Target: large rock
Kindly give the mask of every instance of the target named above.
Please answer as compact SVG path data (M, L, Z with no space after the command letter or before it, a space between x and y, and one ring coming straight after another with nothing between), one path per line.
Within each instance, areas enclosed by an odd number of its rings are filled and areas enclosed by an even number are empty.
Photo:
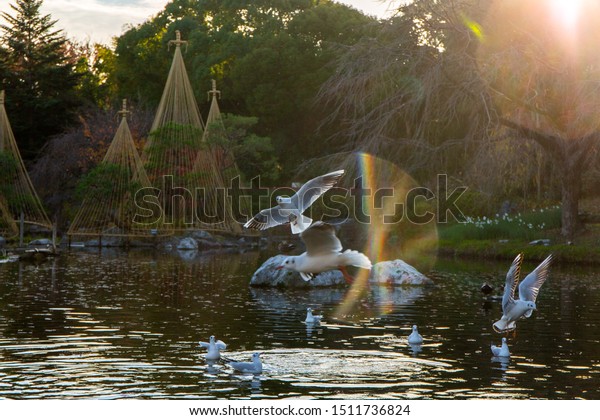
M177 250L196 250L199 248L197 240L193 238L189 237L184 237L179 240L176 246Z
M4 237L0 236L0 249L4 248L6 245L6 241Z
M52 241L50 239L44 238L39 238L41 239L36 239L29 242L28 245L29 246L48 246L52 245Z
M199 230L187 230L183 236L175 236L163 238L159 241L159 245L165 249L170 250L176 249L179 250L199 250L221 248L225 246L220 238L216 237L205 231Z
M431 280L416 269L402 260L398 259L396 260L379 262L373 266L369 279L371 283L394 285L415 285L432 284Z
M200 240L215 241L215 239L212 234L206 231L202 230L192 230L191 232L190 230L186 236L189 236L197 240Z
M315 287L332 287L345 286L346 284L342 274L339 270L330 271L318 274L316 277L309 281L304 281L297 272L283 269L277 270L276 268L282 265L284 260L289 256L283 255L278 255L268 259L253 275L250 284L251 286L262 287L306 288Z

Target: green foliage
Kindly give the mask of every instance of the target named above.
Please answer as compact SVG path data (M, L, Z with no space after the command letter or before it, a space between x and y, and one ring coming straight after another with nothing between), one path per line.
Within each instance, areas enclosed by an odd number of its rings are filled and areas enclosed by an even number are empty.
M260 174L262 180L270 184L274 183L280 177L280 170L271 139L267 137L257 135L254 131L259 120L255 117L247 117L229 114L224 114L222 123L218 122L212 124L207 127L209 134L208 139L211 146L223 148L227 152L232 152L238 168L246 180Z
M42 0L16 0L11 6L14 15L1 13L7 24L0 25L1 32L0 37L0 67L4 67L4 87L7 92L7 107L10 111L12 128L20 143L22 156L26 159L33 157L49 137L62 131L66 126L74 121L76 108L81 104L76 91L79 75L74 71L75 59L69 50L69 45L61 31L54 28L56 22L48 15L42 15L40 9L42 4Z
M76 73L80 76L77 88L78 93L89 105L104 108L110 107L111 98L116 95L114 81L114 69L115 55L113 51L104 45L98 44L91 45L88 43L81 45L75 45L76 53L78 58L75 67Z
M151 144L147 149L148 160L146 164L146 169L153 174L165 174L178 176L187 174L191 170L198 150L201 146L201 140L203 132L201 128L190 125L179 124L174 122L170 122L150 133Z
M495 218L472 218L468 217L464 223L460 223L449 225L439 225L440 239L456 243L469 240L482 240L519 239L528 240L539 239L545 235L547 231L561 228L561 212L559 208L554 207L512 216L510 215L498 216Z
M0 199L4 199L10 211L16 216L26 209L31 208L36 206L35 197L29 194L23 194L15 187L19 181L18 179L19 163L17 159L11 154L0 151Z
M18 163L14 156L3 151L0 151L0 188L5 187L7 184L12 183L12 177L17 173Z
M81 178L76 188L76 198L81 201L88 200L88 203L107 205L107 201L112 199L113 203L118 202L125 198L128 194L132 196L142 187L139 182L130 180L131 177L128 168L116 164L104 163L100 163Z
M341 51L339 44L350 44L371 31L369 24L376 21L351 8L328 1L313 2L308 0L282 1L271 0L251 1L234 0L223 2L174 0L167 4L162 12L152 19L128 31L117 39L115 73L120 95L137 97L151 104L157 104L171 63L172 51L168 51L168 41L175 39L175 30L180 30L183 39L189 42L182 50L196 98L203 98L212 78L216 79L223 92L221 103L223 110L235 110L236 114L257 116L260 122L256 129L256 136L271 138L274 152L279 163L289 167L295 166L310 155L333 153L323 139L329 136L327 132L316 138L314 133L324 116L328 115L329 110L314 106L316 95L321 85L334 71L330 64ZM256 140L254 145L262 145L262 141Z

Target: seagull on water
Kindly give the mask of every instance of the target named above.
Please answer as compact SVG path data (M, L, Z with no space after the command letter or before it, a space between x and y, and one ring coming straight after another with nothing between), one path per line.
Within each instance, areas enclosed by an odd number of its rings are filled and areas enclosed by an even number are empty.
M233 361L228 363L234 370L245 373L259 374L262 373L262 363L260 359L260 353L257 352L252 355L252 362L237 362Z
M313 315L312 310L311 308L307 308L307 315L305 321L306 324L312 324L312 325L320 323L321 319L322 319L322 315Z
M408 343L412 345L421 345L423 342L423 338L419 333L416 325L413 325L411 334L408 337Z
M308 281L315 277L316 274L326 271L338 269L342 272L347 283L352 283L353 279L347 271L346 266L350 265L371 270L372 264L367 256L357 251L351 250L342 251L342 245L335 233L335 229L332 225L319 221L314 223L299 235L306 247L306 252L298 256L289 257L284 260L283 264L275 269L285 269L297 271L299 272L303 280Z
M507 344L507 340L505 336L502 339L502 345L499 347L492 344L491 349L493 356L500 357L510 357L510 352Z
M291 197L276 196L277 205L271 208L265 209L256 214L254 217L244 224L244 227L253 229L262 230L282 224L290 223L293 234L299 234L309 227L313 220L301 214L308 208L323 194L335 185L344 173L344 170L340 170L317 177L311 180L306 183Z
M515 329L517 320L524 317L530 317L533 311L537 308L535 302L538 294L541 287L548 277L550 264L552 260L552 255L548 256L536 269L526 276L524 280L519 284L519 299L515 299L515 292L520 275L520 270L523 257L523 254L519 254L513 262L507 274L502 303L503 316L493 324L493 328L496 332L501 333Z
M221 356L220 351L226 349L226 345L222 340L215 341L215 335L211 335L208 343L200 341L199 343L200 347L207 348L208 351L205 357L208 360L218 360Z

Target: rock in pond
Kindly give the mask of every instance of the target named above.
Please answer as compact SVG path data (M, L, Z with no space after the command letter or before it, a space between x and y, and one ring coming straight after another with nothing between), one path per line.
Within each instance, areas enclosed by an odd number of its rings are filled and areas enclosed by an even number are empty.
M184 237L179 240L176 246L177 250L197 250L198 248L198 243L195 238L188 237Z
M395 285L415 285L432 284L431 280L409 264L400 259L389 261L383 261L378 263L373 266L370 277L370 282L373 283Z
M253 275L250 284L251 286L262 287L302 288L321 287L334 287L347 286L342 274L339 270L335 270L324 272L319 274L309 281L303 281L298 272L284 269L278 270L276 268L282 265L287 255L278 255L268 259Z

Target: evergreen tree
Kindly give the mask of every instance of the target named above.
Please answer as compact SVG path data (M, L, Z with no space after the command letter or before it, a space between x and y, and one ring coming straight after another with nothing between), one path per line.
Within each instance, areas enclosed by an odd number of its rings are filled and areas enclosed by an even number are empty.
M25 160L33 158L48 138L60 132L73 121L79 101L76 89L79 77L75 70L75 58L66 39L61 31L54 28L57 21L51 19L51 15L42 15L40 11L43 0L17 0L10 6L14 13L1 13L7 24L0 25L1 32L0 37L0 74L3 87L7 92L7 108L10 115L12 128Z

